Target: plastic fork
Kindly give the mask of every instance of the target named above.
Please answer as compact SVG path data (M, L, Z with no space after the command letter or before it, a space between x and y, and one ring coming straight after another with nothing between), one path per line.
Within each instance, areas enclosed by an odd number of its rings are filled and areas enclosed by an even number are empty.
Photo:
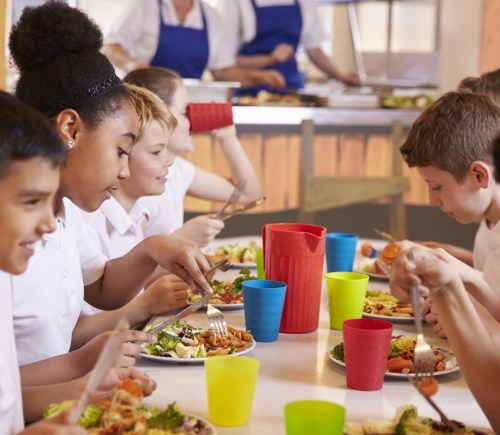
M237 202L242 195L247 183L247 179L245 178L240 178L237 182L235 187L228 200L224 206L218 211L214 217L216 219L220 219L227 207Z
M214 307L209 303L207 305L207 313L209 324L214 333L216 337L228 337L228 330L226 322L224 317L221 311Z
M435 365L435 358L431 346L426 341L424 337L421 316L421 310L420 295L417 286L412 285L410 288L412 304L413 306L415 327L417 332L416 339L416 344L414 352L414 373L416 378L424 385L431 382L431 377L433 376ZM414 261L414 257L412 251L408 251L407 257L410 261Z

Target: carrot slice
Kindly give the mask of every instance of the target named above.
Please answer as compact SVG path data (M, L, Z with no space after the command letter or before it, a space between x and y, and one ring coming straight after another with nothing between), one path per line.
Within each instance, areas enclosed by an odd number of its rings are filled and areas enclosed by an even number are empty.
M400 373L409 373L413 371L413 362L410 360L405 359L401 357L397 357L389 359L388 358L387 365L387 369L389 372Z
M117 386L117 389L123 390L127 392L132 396L138 397L142 397L143 395L142 387L141 386L137 381L133 379L128 378L124 380Z
M398 255L400 250L400 246L396 243L389 243L382 249L381 254L382 258L388 261L392 261L395 260Z
M417 381L417 384L422 391L423 391L425 395L430 396L436 394L439 388L439 384L436 378L434 377L430 377L430 379L421 380Z

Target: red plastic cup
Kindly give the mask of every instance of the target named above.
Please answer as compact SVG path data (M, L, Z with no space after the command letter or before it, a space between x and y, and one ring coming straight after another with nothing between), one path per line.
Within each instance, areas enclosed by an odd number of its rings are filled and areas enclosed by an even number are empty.
M382 388L387 364L388 353L393 330L393 324L386 321L375 319L351 319L344 321L342 327L344 343L344 350L347 387L352 389L366 391L374 391Z
M326 227L297 223L275 223L265 225L262 230L265 274L266 279L287 283L287 289L279 331L283 333L306 333L314 331L318 328L322 285L323 278L322 274L324 260Z
M228 126L233 124L232 104L223 102L211 102L209 103L190 103L187 107L187 111L186 115L190 121L190 129L193 134L212 130Z

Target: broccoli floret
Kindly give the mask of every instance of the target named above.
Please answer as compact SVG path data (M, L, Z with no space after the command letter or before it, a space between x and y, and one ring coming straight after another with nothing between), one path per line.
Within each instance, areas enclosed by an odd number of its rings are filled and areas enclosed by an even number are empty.
M391 341L389 350L388 359L399 357L401 352L399 348L396 345L394 341Z
M344 353L344 343L342 342L335 346L331 352L332 355L336 358L341 361L344 361L345 358Z
M97 426L101 417L103 413L103 410L92 404L88 404L85 408L79 421L79 425L87 428Z
M184 414L181 413L178 407L175 402L168 405L166 409L158 413L155 413L152 417L148 419L148 424L150 428L155 428L167 430L172 429L178 428L183 424L184 420Z
M244 281L257 279L257 277L250 275L250 270L245 267L241 269L240 274L233 282L233 285L229 292L231 294L237 295L241 294L243 289L242 285Z
M421 423L418 417L417 408L413 406L409 405L404 407L398 422L396 426L396 435L405 435L412 434L419 435L432 434L432 429L428 426Z
M160 345L164 352L175 349L175 347L180 341L179 337L174 336L163 331L161 331L157 336L158 342L155 344Z
M81 426L86 428L90 427L97 426L98 423L103 413L102 409L92 404L90 404L85 407L81 417L78 423ZM58 416L64 412L73 404L73 400L67 400L58 404L52 403L45 409L44 414L44 418L52 418Z

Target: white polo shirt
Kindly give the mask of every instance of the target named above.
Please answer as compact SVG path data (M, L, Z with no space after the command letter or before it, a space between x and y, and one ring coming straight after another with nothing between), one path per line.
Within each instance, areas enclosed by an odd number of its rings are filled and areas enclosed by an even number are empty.
M176 157L173 164L169 168L166 186L164 193L160 195L143 197L138 200L138 202L148 215L149 219L144 230L144 237L155 235L166 235L170 234L182 226L184 222L184 199L195 177L196 167L190 162L180 157Z
M148 218L146 213L142 206L136 202L128 214L124 208L114 197L104 202L96 212L88 213L83 212L85 219L92 230L101 249L105 256L109 259L117 258L126 254L136 245L144 239L143 228L143 224ZM84 315L88 315L100 312L102 311L84 302L82 313Z
M229 35L228 40L230 47L231 53L236 56L242 44L247 43L255 38L256 30L256 18L254 9L251 0L223 0L219 7L222 12L225 26ZM306 50L320 47L327 40L327 35L320 18L317 7L316 0L298 0L301 9L303 25L299 45ZM257 6L260 7L270 6L293 5L295 0L255 0Z
M163 0L161 12L157 0L134 0L125 12L114 24L105 40L105 44L120 44L130 56L149 65L157 50L160 25L160 12L165 24L172 25L180 25L173 5L171 0ZM228 39L225 32L226 30L221 21L221 17L217 10L203 2L203 10L207 23L207 31L209 46L209 55L207 69L214 70L235 66L235 58L228 44ZM203 21L200 0L195 0L193 8L188 12L185 21L182 25L188 28L203 29ZM172 41L177 44L181 42Z
M14 335L12 309L12 295L11 276L5 273L0 271L0 376L0 434L12 434L17 433L24 429L24 422L20 378Z
M23 365L69 352L72 332L80 314L84 298L84 286L95 282L102 276L107 259L102 253L82 215L81 210L65 197L63 201L64 208L57 220L56 232L44 235L35 248L35 254L30 260L27 271L21 275L12 277L13 287L13 305L14 325L19 364Z

